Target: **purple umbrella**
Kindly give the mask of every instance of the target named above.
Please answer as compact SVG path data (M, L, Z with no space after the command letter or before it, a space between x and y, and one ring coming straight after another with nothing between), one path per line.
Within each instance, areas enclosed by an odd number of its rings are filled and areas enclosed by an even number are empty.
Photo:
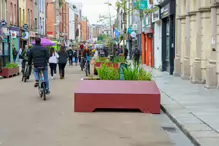
M46 38L41 38L41 45L44 46L55 46L55 43L54 43L50 40ZM35 45L35 41L33 41L32 44Z

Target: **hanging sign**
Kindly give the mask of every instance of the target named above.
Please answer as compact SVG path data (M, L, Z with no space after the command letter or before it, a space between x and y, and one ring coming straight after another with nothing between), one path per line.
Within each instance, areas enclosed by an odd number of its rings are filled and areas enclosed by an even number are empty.
M0 24L4 27L7 26L7 22L4 20L2 20Z
M170 12L170 4L168 2L168 4L161 8L161 18L165 18L165 17L169 16Z
M24 23L23 28L27 30L29 28L28 25L29 24L25 24Z
M160 16L159 9L155 11L152 13L152 22L156 22L156 21L160 20Z

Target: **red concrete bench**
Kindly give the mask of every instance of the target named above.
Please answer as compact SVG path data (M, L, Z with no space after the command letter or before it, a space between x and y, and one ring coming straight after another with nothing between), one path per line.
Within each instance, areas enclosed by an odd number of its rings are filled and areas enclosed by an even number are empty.
M160 93L158 88L155 82L153 81L116 81L96 80L82 80L74 94L74 112L92 112L96 109L139 109L145 113L160 114Z

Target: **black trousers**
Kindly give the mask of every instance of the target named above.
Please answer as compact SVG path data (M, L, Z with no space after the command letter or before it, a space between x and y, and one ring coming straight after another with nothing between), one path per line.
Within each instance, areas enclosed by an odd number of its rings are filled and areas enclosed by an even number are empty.
M53 77L54 73L55 75L56 73L57 64L55 63L49 63L50 67L51 76Z
M59 63L59 73L61 77L64 77L65 73L65 69L66 63Z
M72 65L72 62L73 56L69 56L69 65Z

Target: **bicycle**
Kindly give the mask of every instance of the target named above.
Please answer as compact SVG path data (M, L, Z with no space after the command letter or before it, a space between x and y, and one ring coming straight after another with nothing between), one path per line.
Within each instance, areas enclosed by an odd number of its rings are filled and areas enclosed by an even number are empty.
M29 63L26 63L24 69L22 73L23 73L22 77L22 81L26 82L30 74L29 75L30 69L30 68L28 64Z
M43 96L43 100L46 101L46 82L45 81L43 72L44 68L38 68L39 72L39 83L38 88L39 94L42 99Z

